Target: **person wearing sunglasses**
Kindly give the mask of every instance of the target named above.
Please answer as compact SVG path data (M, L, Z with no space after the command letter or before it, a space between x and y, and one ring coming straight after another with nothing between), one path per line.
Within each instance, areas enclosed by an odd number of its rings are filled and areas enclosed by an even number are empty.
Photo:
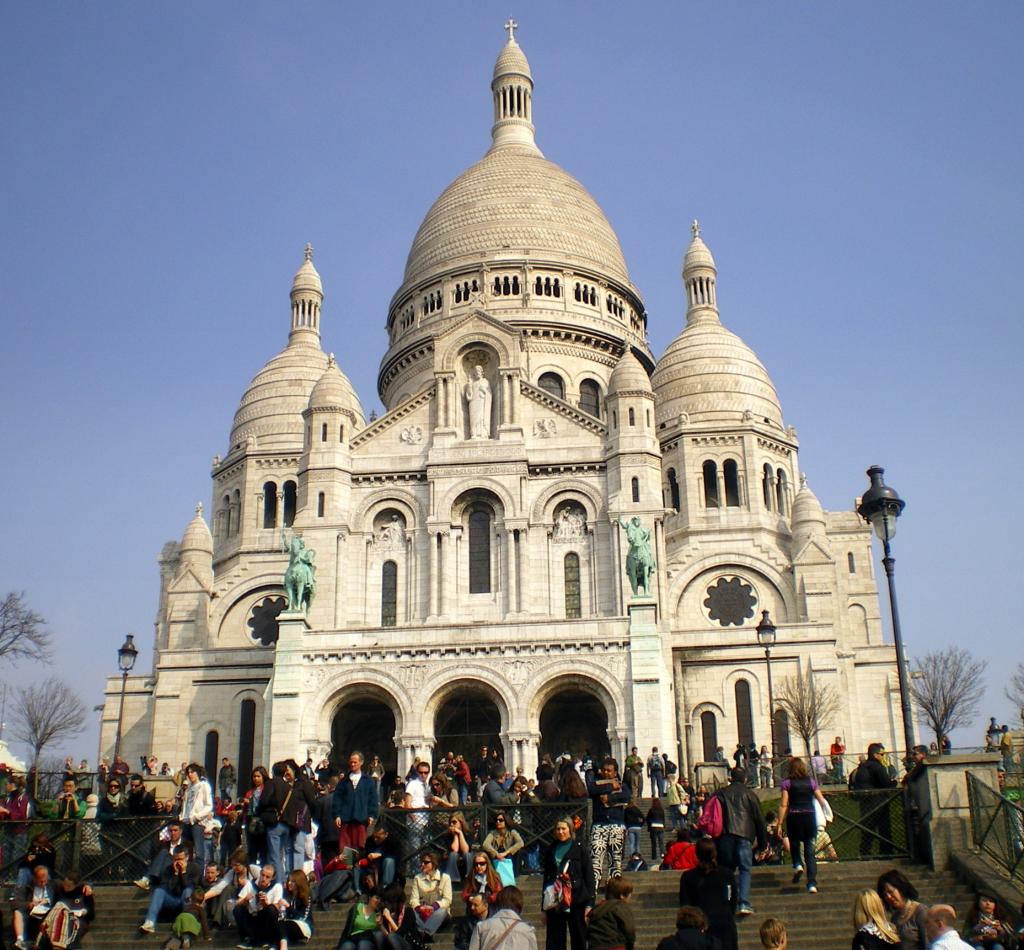
M414 908L417 926L420 931L431 935L437 932L448 916L452 900L452 883L450 877L438 868L438 856L428 852L420 858L420 873L414 875L409 903Z
M470 898L475 895L483 896L491 910L503 885L487 854L479 850L472 855L472 872L467 878L462 891L462 898L466 904L467 914L470 915Z
M469 854L471 850L470 842L471 834L462 812L456 812L449 817L447 831L447 857L444 869L452 881L461 881L468 873Z

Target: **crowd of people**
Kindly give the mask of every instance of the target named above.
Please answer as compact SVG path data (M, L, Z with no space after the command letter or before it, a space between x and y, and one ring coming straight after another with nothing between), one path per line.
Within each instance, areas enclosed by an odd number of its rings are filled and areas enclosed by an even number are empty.
M234 930L240 948L300 946L312 937L315 917L340 900L351 903L338 931L337 950L423 950L441 927L453 927L457 950L537 948L536 933L523 917L522 873L540 873L546 950L633 950L637 935L628 873L650 869L680 872L677 930L658 950L738 947L737 920L755 913L750 897L752 867L790 859L794 878L811 895L818 893L817 861L835 856L825 828L831 815L822 787L823 770L797 757L771 772L781 797L778 811L765 814L755 790L761 769L738 749L726 785L716 789L695 787L657 748L642 758L634 747L622 766L612 757L545 756L533 776L507 769L495 750L482 749L472 761L450 752L435 764L417 759L406 775L389 779L380 759L353 751L341 766L288 759L253 770L241 796L236 768L225 758L213 778L198 763L185 763L172 777L174 797L160 802L146 786L147 774L112 767L100 797L83 791L77 770L69 769L49 814L66 820L170 815L149 847L147 871L134 882L150 898L138 932L149 936L168 923L167 948L187 947L216 930ZM924 907L910 881L894 868L855 900L853 948L971 946L1011 950L1018 938L991 894L979 894L961 945L947 906ZM34 836L18 869L13 921L16 948L77 946L94 915L92 890L75 870L56 873L57 851L45 835ZM884 789L895 785L881 743L873 743L848 780L859 790ZM0 813L0 822L30 819L34 808L22 782L11 780ZM543 834L530 834L521 822L526 804L554 805ZM771 918L760 929L764 947L786 947L785 926ZM488 826L466 817L478 802ZM432 834L438 814L445 816L442 833ZM645 779L653 797L642 803Z

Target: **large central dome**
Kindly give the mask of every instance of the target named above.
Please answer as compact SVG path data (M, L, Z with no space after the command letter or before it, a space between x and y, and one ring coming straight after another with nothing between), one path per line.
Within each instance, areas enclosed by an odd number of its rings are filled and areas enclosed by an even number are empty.
M417 232L406 263L404 284L414 284L440 269L465 262L506 257L554 261L586 267L628 284L628 271L619 242L607 218L589 193L574 177L533 148L511 144L495 148L456 179L433 204Z

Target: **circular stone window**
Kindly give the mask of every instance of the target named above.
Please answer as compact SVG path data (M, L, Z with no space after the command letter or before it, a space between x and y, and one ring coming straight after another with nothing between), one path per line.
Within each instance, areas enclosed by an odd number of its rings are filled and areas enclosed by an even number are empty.
M267 596L253 607L247 624L250 629L250 636L264 646L271 646L275 645L279 637L278 615L283 611L287 603L286 599L282 596Z
M713 586L707 587L707 596L703 603L708 612L709 619L724 627L732 625L742 626L744 621L753 617L757 603L757 598L751 585L739 577L720 577Z

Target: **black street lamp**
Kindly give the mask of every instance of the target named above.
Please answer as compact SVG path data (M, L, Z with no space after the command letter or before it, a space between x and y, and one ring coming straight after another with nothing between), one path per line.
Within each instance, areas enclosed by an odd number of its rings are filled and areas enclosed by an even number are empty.
M119 757L122 732L123 713L127 678L134 666L139 650L134 646L132 634L128 634L124 643L118 650L118 663L122 676L122 682L114 754L115 761Z
M896 522L906 505L894 489L884 484L884 468L876 465L866 470L872 484L862 497L857 513L872 525L878 538L882 541L884 555L882 561L887 579L895 647L897 655L898 677L904 732L905 758L909 757L915 744L913 729L910 695L894 580L895 559L891 556L890 543L896 532Z
M761 620L755 628L760 645L764 647L766 660L768 692L769 718L771 741L771 749L772 763L774 763L777 753L773 689L771 671L771 648L776 643L777 632L769 617L769 610L763 610Z

